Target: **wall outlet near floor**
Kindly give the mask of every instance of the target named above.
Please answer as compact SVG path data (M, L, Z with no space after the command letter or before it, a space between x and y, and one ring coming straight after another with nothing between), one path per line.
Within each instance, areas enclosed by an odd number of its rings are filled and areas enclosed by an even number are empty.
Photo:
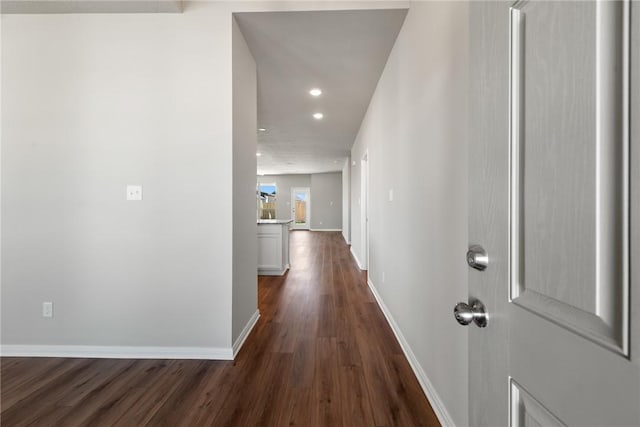
M43 302L42 305L42 316L46 318L52 318L53 316L53 303L51 302Z

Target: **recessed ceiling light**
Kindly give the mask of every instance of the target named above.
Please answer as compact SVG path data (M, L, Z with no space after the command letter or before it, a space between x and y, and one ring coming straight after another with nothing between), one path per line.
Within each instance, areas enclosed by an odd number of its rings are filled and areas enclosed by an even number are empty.
M309 92L311 96L317 97L321 95L322 94L322 90L318 88L314 88L309 91Z
M323 113L314 113L313 116L315 119L319 120L323 118Z
M267 131L266 130L265 128L259 128L258 131L263 132Z
M262 154L259 152L257 152L256 155L258 157L260 157Z

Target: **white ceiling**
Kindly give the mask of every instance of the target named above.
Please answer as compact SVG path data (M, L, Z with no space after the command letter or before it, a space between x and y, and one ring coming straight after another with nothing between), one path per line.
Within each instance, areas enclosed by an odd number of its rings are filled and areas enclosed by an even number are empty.
M259 174L289 174L340 171L349 153L372 95L405 17L406 9L292 12L255 12L234 14L257 64L258 74L258 127L267 129L258 133L258 150L262 155L257 158ZM308 91L315 87L322 89L323 94L315 99ZM315 120L312 116L316 111L324 114L323 120Z
M2 14L34 14L51 13L55 14L64 13L180 13L182 10L182 0L0 0L0 8Z

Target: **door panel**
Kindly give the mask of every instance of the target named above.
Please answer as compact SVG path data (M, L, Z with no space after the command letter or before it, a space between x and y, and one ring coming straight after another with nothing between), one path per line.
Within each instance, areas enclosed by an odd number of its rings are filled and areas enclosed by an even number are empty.
M583 24L594 20L594 4L545 5L533 2L513 6L512 47L512 89L511 100L514 113L520 116L512 122L512 144L519 144L520 159L515 159L515 171L520 187L515 189L515 196L521 196L520 204L516 206L521 229L516 230L521 253L520 277L525 288L590 313L595 311L595 226L595 125L595 52L595 27ZM577 287L562 286L567 283L577 283ZM569 116L563 113L568 110L573 111Z
M628 88L625 66L629 61L623 42L629 38L623 2L571 2L559 3L519 2L511 8L511 68L510 116L511 182L511 297L514 302L586 337L624 354L628 353L628 243L628 168L628 102L622 89Z
M566 425L551 413L521 386L516 381L510 380L510 407L511 411L510 422L511 426L516 427L563 427Z
M640 262L629 254L639 247L639 192L638 115L639 79L638 6L629 2L522 2L472 2L470 15L471 91L470 122L470 184L469 245L483 245L490 257L486 271L470 270L469 297L483 302L489 313L489 325L483 329L470 327L470 425L496 426L576 425L640 426L640 382L638 300Z

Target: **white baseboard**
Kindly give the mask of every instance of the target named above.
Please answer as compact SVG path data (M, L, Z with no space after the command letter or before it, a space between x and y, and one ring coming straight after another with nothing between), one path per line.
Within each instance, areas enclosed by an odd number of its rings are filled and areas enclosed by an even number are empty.
M280 268L272 269L274 268L258 268L257 273L260 276L280 276L284 275L286 271L290 268L290 264L287 264L284 269Z
M256 310L236 340L233 345L233 358L235 358L239 351L242 347L245 341L253 329L260 317L260 313L259 310Z
M310 231L325 232L335 232L342 231L342 229L319 229L311 228Z
M364 270L360 261L354 251L353 246L351 246L350 249L350 251L352 255L355 260L357 265L360 270Z
M102 358L125 359L193 359L216 360L233 360L233 352L231 348L195 347L142 347L120 346L93 346L71 345L1 345L0 350L1 357L51 357L74 358Z
M368 285L385 316L399 342L402 349L409 362L411 367L431 405L440 423L444 427L455 427L453 420L431 382L422 368L411 348L381 297L370 279L368 279Z

